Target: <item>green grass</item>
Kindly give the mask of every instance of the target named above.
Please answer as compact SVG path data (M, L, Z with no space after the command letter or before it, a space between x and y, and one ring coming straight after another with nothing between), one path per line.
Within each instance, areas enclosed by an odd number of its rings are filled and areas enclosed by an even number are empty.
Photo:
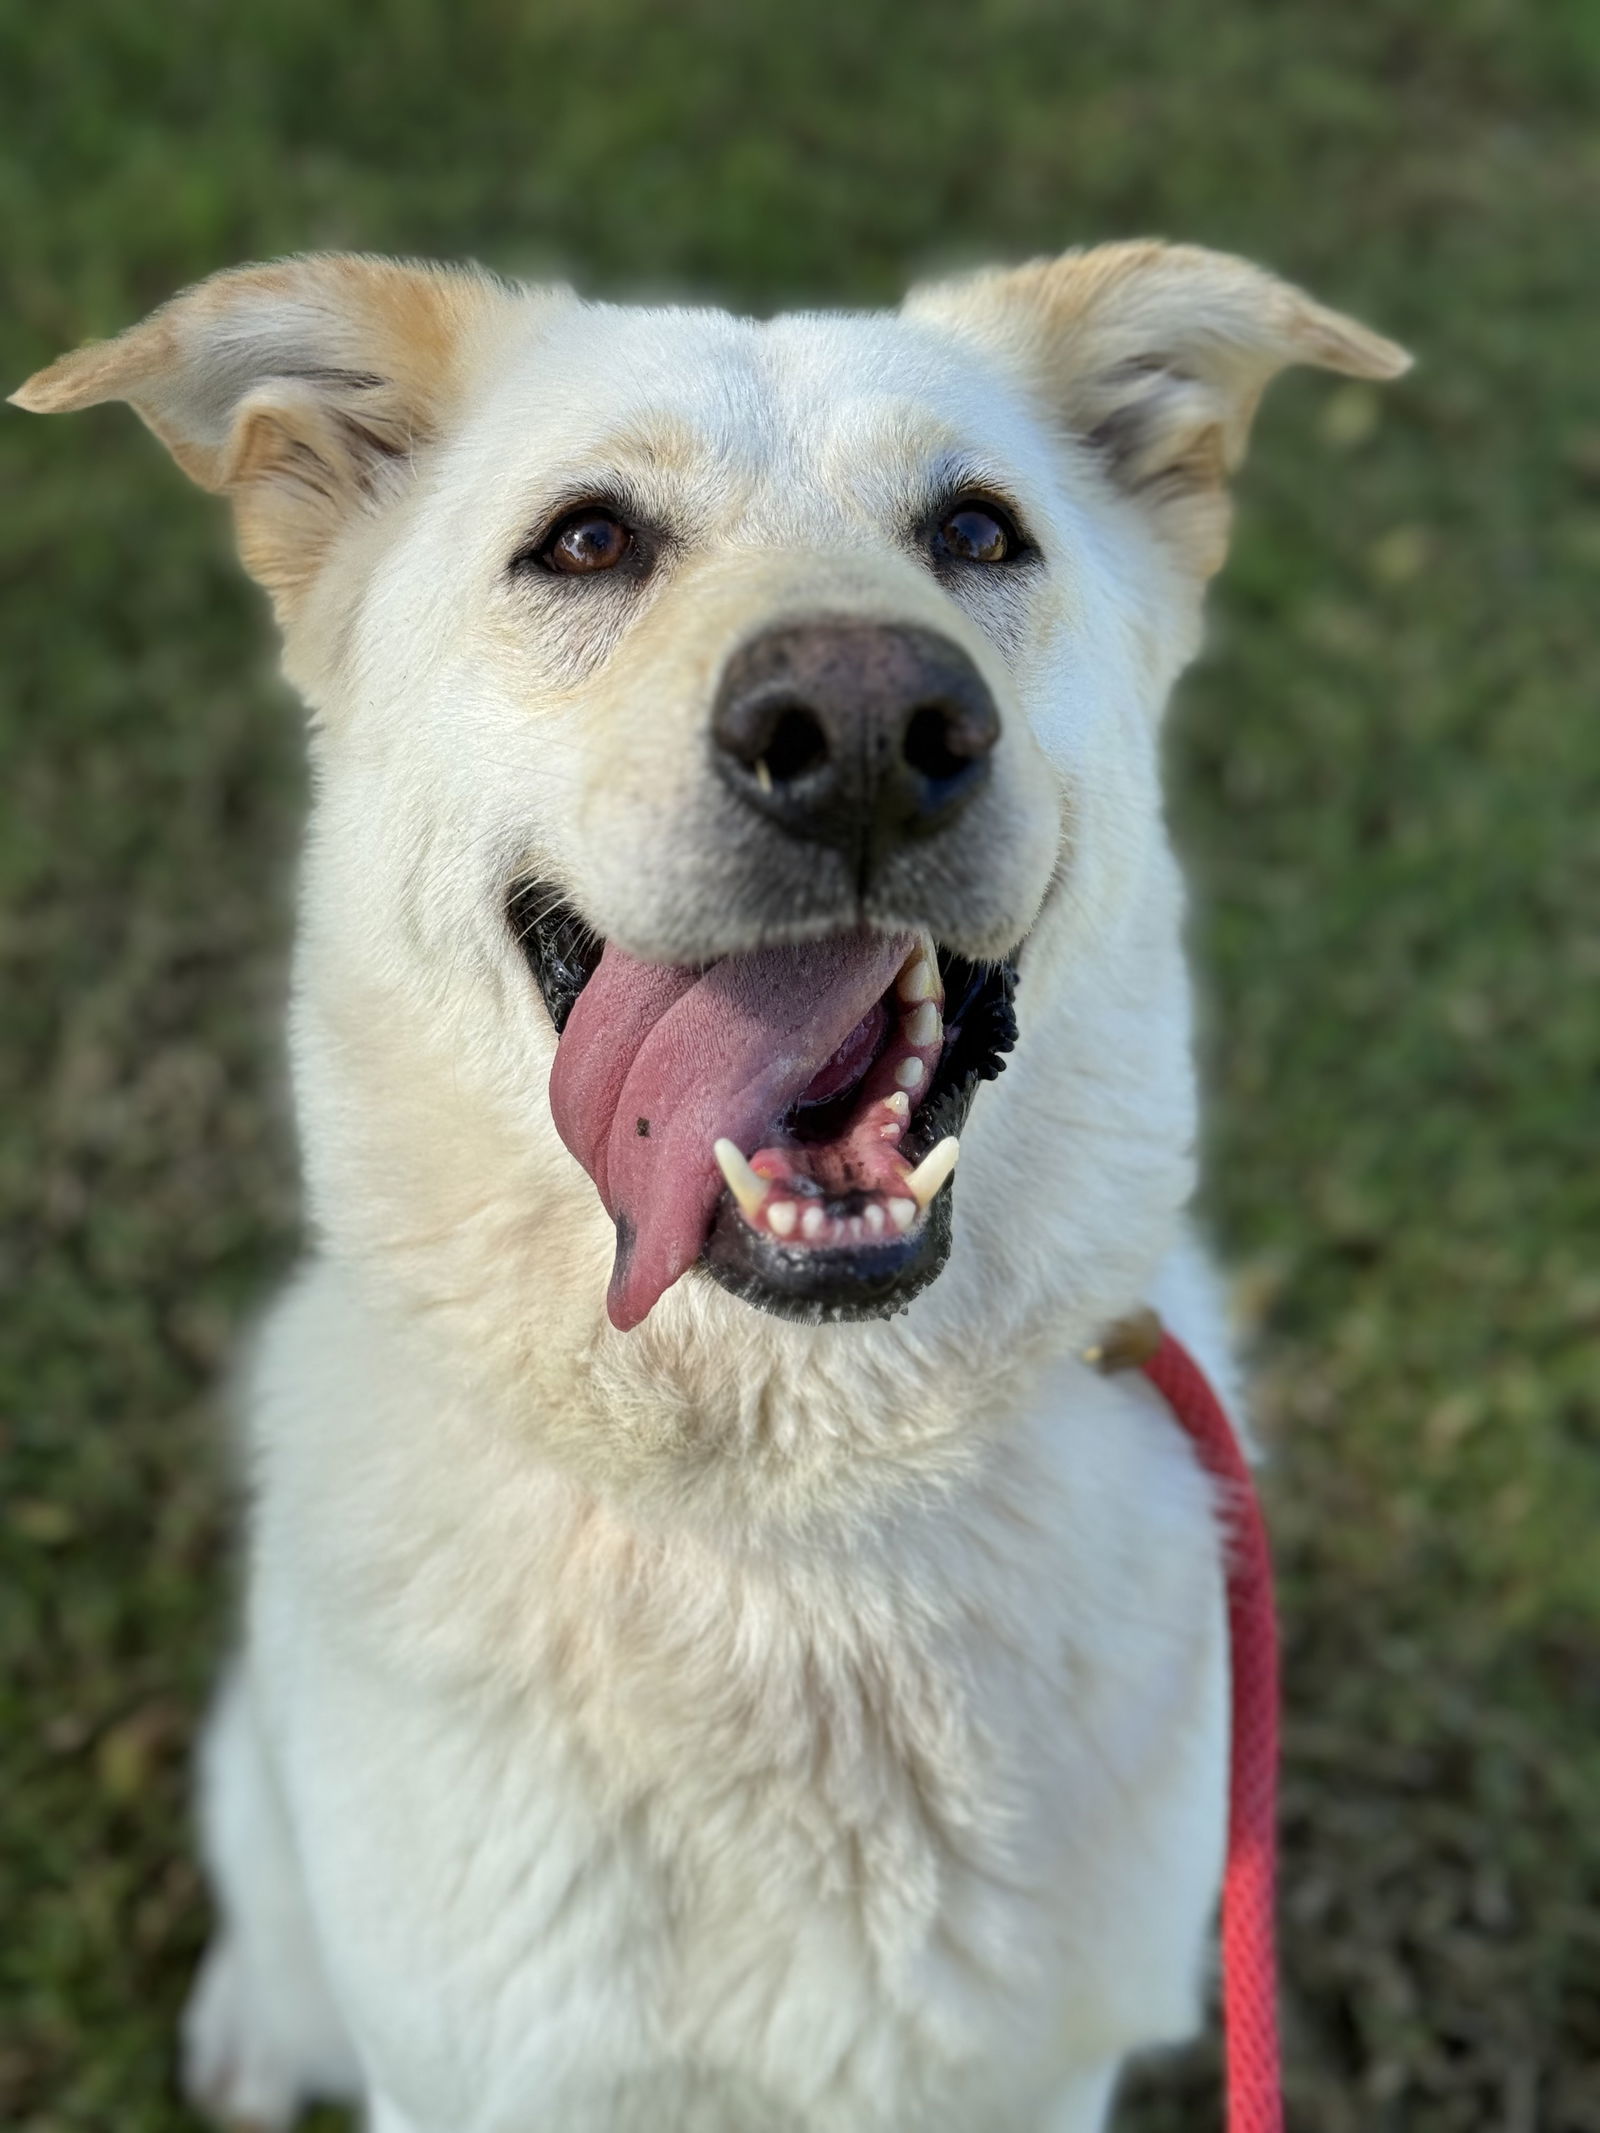
M466 254L616 292L696 290L743 304L887 301L916 268L1149 230L1247 250L1415 346L1420 368L1394 391L1288 383L1264 416L1207 657L1183 690L1172 743L1176 822L1203 891L1195 939L1211 1002L1209 1211L1254 1313L1287 1619L1286 1950L1296 2133L1579 2133L1600 2127L1600 1170L1593 1158L1600 1015L1600 726L1593 709L1600 582L1600 367L1596 363L1600 12L1578 0L1347 0L1339 7L811 1L339 7L283 0L252 23L196 0L0 3L0 220L8 234L0 368L8 382L221 264L315 244ZM302 798L294 708L271 677L268 623L228 558L217 508L187 490L125 412L59 424L0 418L3 1063L0 1067L0 1858L0 2122L43 2133L179 2133L169 2074L173 2017L204 1923L185 1833L187 1739L231 1606L215 1387L238 1332L294 1246L295 1196L277 1036L294 828ZM1150 2078L1123 2116L1137 2133L1215 2126L1206 2056Z

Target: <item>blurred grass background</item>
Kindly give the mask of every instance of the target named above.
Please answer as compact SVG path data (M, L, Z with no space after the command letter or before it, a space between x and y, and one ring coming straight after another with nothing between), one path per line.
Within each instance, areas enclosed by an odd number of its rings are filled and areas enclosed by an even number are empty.
M10 386L60 349L118 328L213 267L311 245L476 255L513 272L572 271L591 292L696 291L746 306L892 301L911 271L1122 233L1181 235L1253 254L1412 345L1420 368L1394 391L1296 379L1273 394L1246 479L1237 550L1173 728L1175 817L1202 891L1195 941L1211 998L1209 1207L1254 1326L1287 1615L1286 1965L1297 2133L1579 2133L1600 2127L1600 1173L1594 1159L1600 929L1600 727L1594 704L1600 573L1600 10L1583 0L1345 0L1338 6L812 0L810 6L284 1L252 15L190 0L0 1L0 218L7 233L0 372ZM278 1038L292 847L303 795L294 709L272 676L269 623L229 558L218 507L189 491L124 411L51 424L0 418L3 1061L0 1065L0 1856L0 2121L38 2133L180 2133L170 2074L174 2014L205 1923L186 1833L187 1740L231 1607L216 1390L237 1331L295 1247L296 1205ZM1205 2050L1138 2083L1121 2121L1133 2133L1217 2126Z

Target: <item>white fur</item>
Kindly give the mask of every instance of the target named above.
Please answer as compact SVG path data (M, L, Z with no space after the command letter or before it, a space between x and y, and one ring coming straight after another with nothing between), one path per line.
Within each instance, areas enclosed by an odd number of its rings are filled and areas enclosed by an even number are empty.
M1157 1401L1070 1360L1100 1324L1149 1294L1190 1187L1193 1123L1177 891L1158 824L1154 710L1165 661L1111 505L1060 480L1060 457L982 372L893 321L733 322L579 312L501 373L376 570L348 658L358 686L324 709L296 1001L295 1052L313 1203L326 1245L265 1333L251 1403L256 1479L249 1675L261 1719L217 1744L208 1807L235 1964L254 1961L299 1996L316 1942L383 2125L426 2133L724 2133L1096 2127L1122 2056L1193 2026L1220 1857L1225 1665L1212 1512L1185 1442ZM894 603L957 630L1034 718L1033 794L1072 793L1072 868L1025 957L1022 1049L967 1131L951 1266L906 1318L881 1326L797 1330L686 1281L626 1338L601 1319L610 1226L554 1136L542 1095L553 1041L491 893L531 833L604 927L644 946L676 854L657 794L703 705L694 668L752 615L823 600L833 609ZM660 597L665 645L620 651L550 714L537 642L500 649L478 617L489 569L536 513L556 458L587 474L583 444L663 405L716 438L706 514L724 514L704 593ZM881 540L870 507L935 424L1000 466L1073 557L1006 669L991 643ZM225 1828L276 1781L296 1852L267 1869L275 1907L251 1902L274 1831ZM661 753L652 776L585 744L599 720ZM1057 856L1054 826L1035 859L1012 904L1026 924ZM304 1875L311 1922L280 1919L281 1891ZM248 2021L281 2019L267 1984Z
M277 2129L316 2091L363 2096L375 2133L1095 2133L1126 2055L1187 2033L1198 2016L1224 1839L1226 1653L1215 1507L1183 1434L1139 1378L1101 1378L1076 1358L1105 1324L1151 1298L1218 1373L1229 1368L1212 1282L1183 1228L1196 1128L1180 887L1161 821L1158 715L1195 636L1222 504L1196 496L1312 310L1235 262L1166 391L1116 322L1117 290L1161 278L1137 319L1178 317L1210 254L1089 254L1081 321L1068 267L925 294L900 317L736 321L714 312L634 312L333 261L228 278L122 344L66 360L27 390L38 407L125 393L195 470L234 493L246 546L286 613L288 666L313 705L316 799L304 876L291 1041L316 1250L261 1334L246 1401L253 1492L248 1638L211 1722L202 1807L222 1923L187 2022L191 2087L224 2117ZM838 922L754 914L704 743L710 688L730 649L771 620L822 611L921 623L956 638L991 683L1005 723L990 789L965 820L944 937L980 956L1024 936L1018 1050L965 1131L949 1267L901 1318L868 1325L798 1328L687 1277L627 1336L604 1318L611 1225L553 1128L545 1090L556 1040L504 918L507 882L546 873L634 953L695 960ZM637 594L511 584L506 560L562 500L622 479L682 537ZM907 503L942 465L1013 497L1045 559L1007 592L939 580L906 542ZM344 480L334 461L362 435L307 406L368 367L390 376L381 419L427 447ZM1318 359L1377 374L1397 353L1318 311ZM1139 477L1122 481L1051 415L1075 390ZM321 455L314 549L296 547L295 424ZM1277 307L1244 359L1216 354L1260 287ZM206 349L219 331L218 374L252 424L230 443ZM908 889L868 914L884 926L926 922ZM285 335L308 343L289 390L271 382ZM364 342L412 333L398 364Z

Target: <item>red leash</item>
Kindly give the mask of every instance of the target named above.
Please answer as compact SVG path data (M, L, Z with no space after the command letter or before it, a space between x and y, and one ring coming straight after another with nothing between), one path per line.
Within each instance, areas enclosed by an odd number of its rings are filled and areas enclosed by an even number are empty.
M1221 1924L1228 2133L1283 2133L1275 1958L1276 1803L1278 1755L1278 1664L1272 1569L1265 1527L1251 1475L1228 1417L1194 1358L1170 1332L1161 1331L1159 1345L1140 1365L1194 1443L1204 1466L1221 1484L1228 1526L1227 1599L1232 1686L1229 1815Z

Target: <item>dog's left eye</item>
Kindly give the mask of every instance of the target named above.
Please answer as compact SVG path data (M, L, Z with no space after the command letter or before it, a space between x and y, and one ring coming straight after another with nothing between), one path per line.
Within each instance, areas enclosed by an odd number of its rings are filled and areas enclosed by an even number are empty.
M937 528L933 544L938 558L987 565L1011 561L1022 552L1025 544L1012 518L997 504L985 498L962 498L947 510Z
M628 557L634 548L634 533L614 512L603 506L586 505L563 516L531 553L530 559L559 575L580 575L614 569Z

